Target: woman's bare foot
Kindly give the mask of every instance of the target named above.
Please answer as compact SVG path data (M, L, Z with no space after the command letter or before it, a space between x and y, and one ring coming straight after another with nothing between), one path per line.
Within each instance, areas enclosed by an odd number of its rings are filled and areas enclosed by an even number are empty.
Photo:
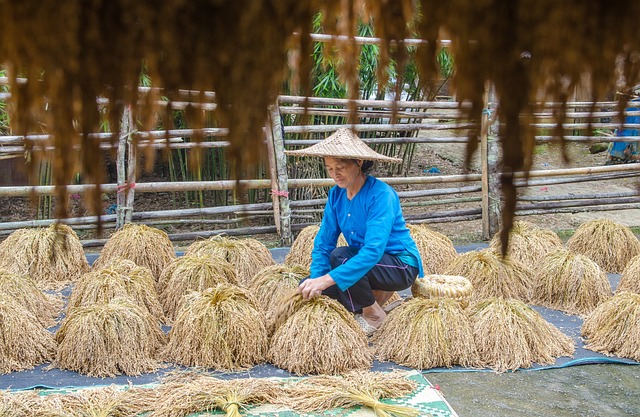
M380 327L386 318L387 315L380 305L376 301L374 304L368 307L365 307L361 310L363 311L362 315L365 320L372 326L376 328Z

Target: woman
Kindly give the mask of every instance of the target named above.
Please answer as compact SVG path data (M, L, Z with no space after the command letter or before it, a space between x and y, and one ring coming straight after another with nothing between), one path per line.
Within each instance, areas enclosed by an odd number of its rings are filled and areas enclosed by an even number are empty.
M336 299L350 311L356 313L356 320L367 334L372 334L387 317L382 307L394 292L410 288L417 276L424 276L419 251L406 226L397 193L388 185L366 173L375 161L400 162L400 159L388 157L372 150L349 129L342 128L321 142L306 149L286 152L287 154L323 157L327 171L337 185L330 189L321 225L315 239L309 278L302 281L298 289L304 299L323 294ZM341 232L349 246L337 247L337 241Z

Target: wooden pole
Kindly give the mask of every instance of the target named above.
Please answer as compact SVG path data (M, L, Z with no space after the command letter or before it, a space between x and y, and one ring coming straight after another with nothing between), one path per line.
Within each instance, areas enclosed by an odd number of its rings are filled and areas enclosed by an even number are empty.
M500 219L500 197L497 172L497 149L491 126L495 119L492 116L492 106L490 98L492 87L488 81L485 86L484 98L484 108L481 121L481 138L480 138L482 189L482 239L487 240L491 239L499 229Z
M129 107L125 107L121 119L120 134L117 155L117 190L116 229L121 229L126 223L131 221L131 209L128 192L132 186L129 180L131 165L130 157L131 153L130 137L132 129L131 111Z
M129 223L132 221L133 207L134 203L137 165L137 146L134 144L130 133L134 130L131 110L128 106L124 112L128 119L127 150L127 177L126 200L125 222Z
M276 176L272 178L272 193L274 205L274 216L277 216L276 222L281 246L290 247L293 242L293 237L291 229L291 212L289 202L288 177L286 156L284 152L284 135L278 105L276 104L269 107L269 113L270 125L266 128L267 134L267 142L270 147L270 160L273 164L274 169L271 172Z

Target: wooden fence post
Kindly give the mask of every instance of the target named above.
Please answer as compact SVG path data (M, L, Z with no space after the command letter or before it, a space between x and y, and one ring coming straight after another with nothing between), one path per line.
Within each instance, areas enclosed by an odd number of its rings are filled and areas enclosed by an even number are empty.
M484 108L481 120L481 142L480 146L482 179L482 240L490 240L499 230L501 205L500 198L499 179L497 170L498 148L496 144L494 132L492 132L492 125L496 119L492 109L493 97L491 84L488 81L485 86L484 101Z
M287 160L284 151L284 138L279 109L277 103L269 107L269 122L266 128L267 146L269 157L270 174L272 189L271 193L272 197L274 213L274 219L281 246L288 247L292 245L293 241L293 237L291 229L291 212L288 195L288 185Z
M136 163L136 148L132 142L131 137L133 126L131 111L130 107L125 107L121 119L120 134L117 153L117 189L116 230L120 229L128 222L132 222L132 215L134 195Z

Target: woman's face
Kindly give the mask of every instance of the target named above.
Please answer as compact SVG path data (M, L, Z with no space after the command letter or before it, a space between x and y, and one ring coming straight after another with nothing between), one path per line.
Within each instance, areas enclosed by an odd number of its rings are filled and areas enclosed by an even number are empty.
M357 180L361 175L361 168L362 162L361 160L355 161L351 159L341 159L329 157L325 157L325 165L328 173L340 188L345 188L349 189L355 185Z

